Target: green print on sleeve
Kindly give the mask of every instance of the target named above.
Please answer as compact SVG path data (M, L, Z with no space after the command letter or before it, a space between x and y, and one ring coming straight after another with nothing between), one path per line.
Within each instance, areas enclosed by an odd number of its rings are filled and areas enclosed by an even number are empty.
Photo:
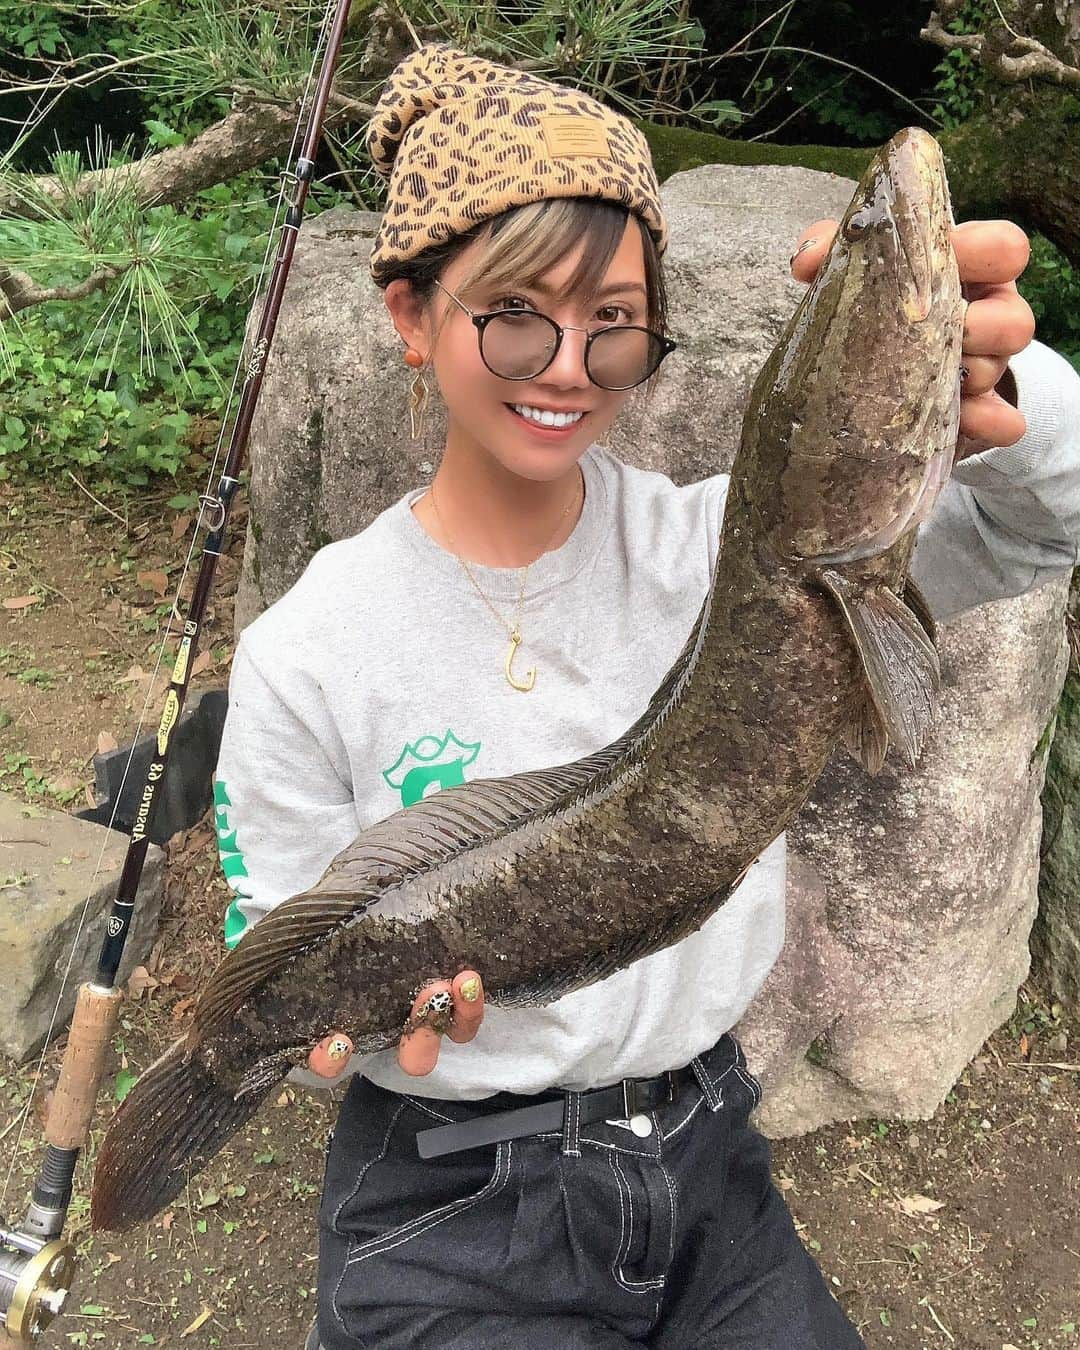
M394 764L381 772L388 786L399 792L402 805L408 807L421 800L431 789L435 791L465 782L464 769L474 762L481 748L481 742L467 743L460 740L449 728L442 739L430 734L422 735L413 744L406 743Z
M224 781L214 780L215 823L221 868L226 880L230 882L238 898L251 898L237 883L237 878L249 876L243 858L237 844L235 829L230 829L227 808L232 805ZM230 949L237 945L248 924L238 907L238 900L234 898L225 915L224 932L225 946Z

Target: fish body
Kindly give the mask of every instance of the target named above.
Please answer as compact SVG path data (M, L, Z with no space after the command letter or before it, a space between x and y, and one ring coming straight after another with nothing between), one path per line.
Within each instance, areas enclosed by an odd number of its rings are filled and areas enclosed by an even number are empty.
M963 301L950 239L952 219L940 150L929 134L909 128L882 147L860 183L827 259L754 384L732 473L717 564L695 627L644 713L616 742L571 764L445 788L363 831L310 890L273 909L220 964L197 1001L190 1030L136 1084L114 1118L98 1156L92 1206L94 1227L123 1228L155 1214L255 1110L268 1091L331 1029L346 1030L361 1055L392 1047L417 988L470 966L483 974L486 1000L498 1006L542 1005L599 979L694 932L730 895L751 864L797 811L840 738L875 773L891 740L913 759L933 713L938 670L929 617L904 589L915 531L948 475L957 434Z

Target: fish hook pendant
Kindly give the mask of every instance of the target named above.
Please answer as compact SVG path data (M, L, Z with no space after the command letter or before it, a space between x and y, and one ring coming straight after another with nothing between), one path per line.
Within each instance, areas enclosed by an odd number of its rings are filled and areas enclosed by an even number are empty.
M533 688L535 683L536 671L535 667L529 668L523 681L516 678L512 670L512 663L518 646L522 640L519 630L515 626L510 636L510 644L507 651L504 669L507 680L512 687L520 691L527 692Z

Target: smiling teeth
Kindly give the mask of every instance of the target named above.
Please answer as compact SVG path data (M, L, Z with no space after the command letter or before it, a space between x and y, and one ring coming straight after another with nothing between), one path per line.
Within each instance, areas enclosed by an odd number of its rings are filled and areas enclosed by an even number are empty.
M556 413L549 411L543 411L523 405L511 405L516 412L543 425L557 427L567 426L580 420L584 414L580 412L574 413Z

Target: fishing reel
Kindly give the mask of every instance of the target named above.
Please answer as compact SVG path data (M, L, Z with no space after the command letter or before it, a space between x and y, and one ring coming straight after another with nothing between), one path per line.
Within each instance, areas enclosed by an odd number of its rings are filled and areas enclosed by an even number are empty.
M58 1237L42 1236L27 1230L32 1227L35 1207L31 1206L30 1214L22 1227L12 1230L0 1225L0 1309L7 1341L23 1345L34 1345L66 1304L75 1271L76 1259L74 1246Z

